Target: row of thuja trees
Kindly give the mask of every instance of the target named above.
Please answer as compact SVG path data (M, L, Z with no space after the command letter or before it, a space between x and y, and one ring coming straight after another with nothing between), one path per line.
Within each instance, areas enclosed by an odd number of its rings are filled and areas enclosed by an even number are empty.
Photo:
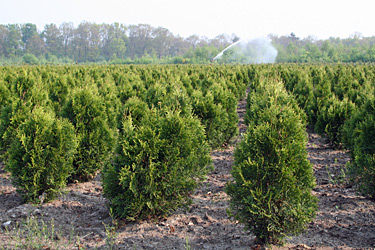
M204 178L211 168L210 150L226 143L237 133L236 103L244 94L249 82L251 82L245 121L248 126L247 132L235 152L235 163L232 171L233 181L229 182L226 190L231 198L230 212L259 238L260 242L279 243L286 236L300 232L313 217L317 208L316 198L311 195L314 179L311 165L307 160L305 127L309 126L326 135L333 144L350 148L354 160L349 165L350 172L364 194L374 198L374 99L375 67L367 65L251 65L245 66L105 66L25 67L1 68L0 87L1 118L0 123L0 142L2 159L12 176L13 182L26 201L39 202L53 199L68 182L89 180L101 170L105 195L115 216L132 220L165 216L189 200L188 195Z
M248 126L246 134L235 151L235 164L232 171L234 180L228 184L227 191L231 198L231 211L234 216L256 235L261 242L272 243L282 242L284 237L300 232L313 217L317 208L316 198L310 194L315 182L311 166L307 160L306 145L307 140L305 131L306 125L324 136L333 146L348 149L352 159L347 165L346 172L352 185L362 194L370 198L375 199L375 65L312 65L280 64L278 65L256 65L251 76L251 88L248 99L245 121Z
M361 194L373 199L375 198L375 139L374 135L375 123L375 65L280 65L267 70L269 74L275 74L282 79L287 89L294 94L300 107L304 109L308 117L309 125L317 132L325 135L329 142L334 146L349 149L352 160L347 165L347 172Z
M314 218L317 207L317 198L310 193L315 184L315 180L311 163L307 159L307 153L306 146L307 142L306 125L307 120L304 111L299 107L295 98L287 92L282 82L276 78L261 77L253 80L247 100L247 109L245 119L247 130L242 140L237 147L235 153L235 163L232 169L232 175L234 180L227 185L227 193L231 197L230 208L232 215L256 235L260 244L269 243L278 244L283 242L286 236L294 235L303 231L308 223Z
M237 100L243 96L249 79L248 68L236 66L227 67L195 66L93 66L66 66L62 67L5 67L0 69L0 100L1 104L0 141L2 159L11 175L14 184L25 200L37 203L50 200L56 197L68 182L91 180L101 169L104 190L115 216L130 219L140 219L166 215L187 201L188 194L200 183L211 168L210 150L226 143L238 133L237 128L238 117L236 111Z

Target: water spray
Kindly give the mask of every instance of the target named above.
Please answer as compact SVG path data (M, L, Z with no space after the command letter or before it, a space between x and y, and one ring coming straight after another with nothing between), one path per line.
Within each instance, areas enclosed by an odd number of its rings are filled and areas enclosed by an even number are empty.
M237 44L241 42L241 40L239 40L230 45L222 51L211 60L213 61L219 59L222 57L225 51L231 48Z
M226 48L213 58L212 61L221 59L225 62L236 63L250 64L255 63L275 63L277 55L277 50L273 46L270 39L266 38L256 38L254 39L242 39L233 43ZM228 50L235 47L236 50L233 50L233 53L230 54L224 53Z

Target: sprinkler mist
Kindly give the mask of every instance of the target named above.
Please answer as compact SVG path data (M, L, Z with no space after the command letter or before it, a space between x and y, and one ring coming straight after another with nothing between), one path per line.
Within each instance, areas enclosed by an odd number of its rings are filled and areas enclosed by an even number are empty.
M213 61L218 59L222 57L225 51L226 51L231 48L237 44L241 42L241 40L239 40L235 42L234 43L227 47L212 59Z
M242 39L232 44L226 48L213 58L212 61L218 61L221 63L235 63L248 64L271 63L275 63L277 55L277 50L273 46L270 39L266 38L256 38L254 39Z

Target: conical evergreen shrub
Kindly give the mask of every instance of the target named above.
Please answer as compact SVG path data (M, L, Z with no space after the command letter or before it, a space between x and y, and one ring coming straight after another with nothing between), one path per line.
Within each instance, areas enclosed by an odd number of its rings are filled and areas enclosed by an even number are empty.
M281 244L286 236L299 234L313 218L317 207L317 199L310 193L315 184L312 167L307 159L305 123L300 114L301 110L292 105L278 101L279 91L286 91L280 88L275 92L275 99L269 99L268 103L251 115L256 121L250 121L245 136L235 150L235 163L232 169L233 180L227 184L226 191L230 197L230 213L255 235L261 243ZM252 102L251 106L256 104Z
M349 175L360 193L370 198L375 199L375 99L373 95L367 101L345 124L343 130L344 138L344 142L347 148L351 149L352 160L348 165Z
M293 95L289 94L285 89L282 83L277 80L277 78L263 78L255 85L253 85L247 98L247 104L246 113L244 119L246 125L254 124L258 124L264 121L257 116L262 115L262 110L269 108L272 105L277 104L281 107L285 106L289 106L293 108L298 113L301 118L302 122L305 123L307 119L307 117L305 113L301 111L296 100Z
M115 217L137 220L160 217L168 214L184 204L189 200L189 195L205 177L210 169L211 159L209 153L210 149L205 139L204 130L200 123L199 119L191 116L180 116L179 112L153 109L143 115L141 122L134 122L131 116L124 117L117 155L112 163L106 165L103 171L103 184L105 196L109 199L110 206Z
M72 180L85 181L91 179L106 163L113 152L116 141L115 130L109 127L106 110L106 105L103 98L96 92L94 86L90 86L82 88L78 88L73 91L71 99L67 101L66 105L62 109L61 113L62 117L68 118L74 126L78 142L77 152L76 152L73 163L73 173L70 179Z
M8 102L0 109L0 151L5 152L1 157L5 164L7 160L7 150L16 136L16 128L27 119L32 111L37 106L44 107L49 110L51 106L51 102L48 96L47 87L42 83L40 79L35 79L31 76L27 77L17 77L17 81L12 84L12 92L8 98Z
M320 103L318 112L317 121L315 125L315 131L321 134L325 134L330 142L336 145L340 144L342 140L342 129L345 122L352 114L355 109L355 104L346 98L340 100L334 96L331 97L323 103Z
M57 118L53 112L40 107L36 107L29 116L15 130L15 136L8 150L8 160L6 166L6 170L12 174L13 184L17 187L17 191L21 193L25 201L40 202L49 200L54 198L61 190L66 185L67 179L71 172L73 156L75 152L77 144L73 126L68 120Z
M238 118L236 113L231 112L222 105L222 103L215 103L215 97L213 92L209 91L204 95L202 91L197 90L193 92L191 98L192 102L193 112L196 116L200 118L204 126L206 131L207 139L212 148L217 148L226 143L235 135L238 133L237 125L238 121ZM228 94L226 97L229 103L234 105L234 110L236 106L236 100L232 94Z

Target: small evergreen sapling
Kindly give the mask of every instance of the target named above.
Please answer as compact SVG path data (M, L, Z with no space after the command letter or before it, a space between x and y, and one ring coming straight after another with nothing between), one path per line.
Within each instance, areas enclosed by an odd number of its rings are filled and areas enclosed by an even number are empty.
M362 107L345 123L343 131L345 144L351 151L353 160L348 165L349 175L359 191L364 195L375 200L375 125L375 97L370 97Z
M307 158L306 146L307 140L305 130L305 123L300 109L288 101L282 88L272 88L275 98L264 97L266 103L252 103L248 106L253 111L248 113L248 129L243 139L235 150L235 163L232 170L233 181L228 183L226 190L230 198L230 212L236 219L245 224L246 228L256 235L261 243L281 244L286 236L300 233L313 218L317 207L317 199L310 193L315 184L312 167ZM280 96L279 90L284 93ZM283 96L286 98L278 98Z
M75 128L78 144L77 151L74 158L73 165L74 169L70 180L86 181L96 174L96 172L102 168L112 154L116 139L114 130L109 127L104 99L96 92L94 86L90 86L92 87L78 88L74 90L71 98L62 109L62 116L69 119Z
M110 202L110 206L115 217L137 220L160 217L168 214L184 204L189 200L188 196L203 179L210 169L211 159L209 153L209 147L205 139L204 130L197 118L190 116L180 116L179 112L153 109L144 113L141 122L134 123L131 116L124 117L122 132L120 136L118 153L112 164L107 164L103 171L103 181L104 193Z
M15 129L15 137L8 151L8 159L6 168L12 175L13 184L17 187L17 191L21 193L25 201L42 202L41 197L45 200L53 199L61 190L66 185L67 179L71 172L73 156L75 152L77 144L73 126L68 120L57 118L53 112L40 107L35 107L30 116Z
M321 103L318 112L317 121L315 125L315 131L321 134L325 134L331 143L338 145L342 142L342 132L343 126L346 120L352 115L355 108L355 104L346 98L340 100L334 96L332 96L327 100L323 103Z

